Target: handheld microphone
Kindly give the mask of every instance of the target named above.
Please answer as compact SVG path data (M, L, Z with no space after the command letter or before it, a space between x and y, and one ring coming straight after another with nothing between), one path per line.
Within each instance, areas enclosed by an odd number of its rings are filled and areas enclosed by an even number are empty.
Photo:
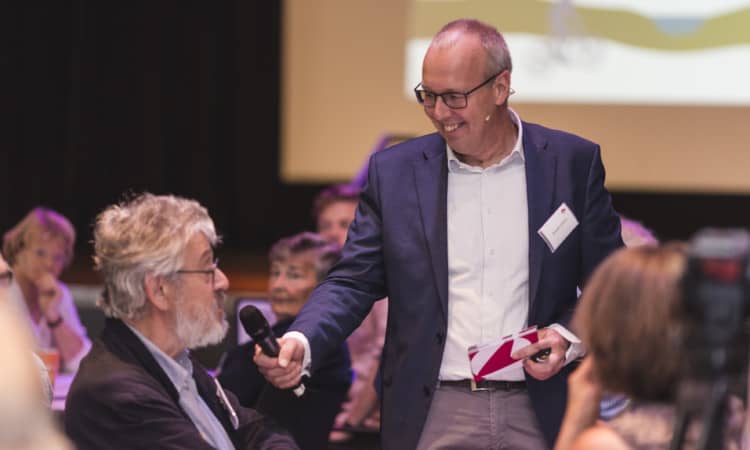
M278 343L274 334L268 322L258 308L252 305L247 305L240 310L239 319L245 331L261 349L264 354L271 357L278 357L280 350ZM294 394L299 398L305 391L305 386L301 383L293 389Z

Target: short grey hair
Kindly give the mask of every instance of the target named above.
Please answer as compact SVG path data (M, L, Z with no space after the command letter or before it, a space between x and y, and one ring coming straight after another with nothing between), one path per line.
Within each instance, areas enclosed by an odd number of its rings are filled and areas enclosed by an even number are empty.
M143 316L147 305L144 284L147 275L171 277L183 265L184 251L191 238L198 232L202 233L213 247L221 241L215 230L214 224L206 209L194 200L168 195L156 195L145 193L132 199L108 207L97 216L94 232L95 269L104 276L105 290L98 304L107 317L136 320Z
M461 34L467 34L474 35L478 37L483 47L487 53L487 65L485 68L485 77L489 77L507 70L512 72L512 59L506 41L500 32L494 27L481 21L474 19L459 19L446 24L433 38L430 46L438 48L454 46Z
M303 232L277 241L271 248L269 252L269 259L271 263L276 262L285 262L292 256L298 255L307 252L311 252L314 258L313 262L317 281L320 282L324 279L334 264L340 259L341 253L341 249L337 244L326 241L323 237L318 234L310 232Z

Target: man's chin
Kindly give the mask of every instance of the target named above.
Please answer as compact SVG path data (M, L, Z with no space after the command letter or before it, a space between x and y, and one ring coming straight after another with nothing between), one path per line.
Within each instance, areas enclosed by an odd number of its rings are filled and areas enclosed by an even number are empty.
M193 341L187 348L196 349L220 343L225 337L229 329L229 325L226 319L222 318L221 322L218 322L213 325L210 330Z

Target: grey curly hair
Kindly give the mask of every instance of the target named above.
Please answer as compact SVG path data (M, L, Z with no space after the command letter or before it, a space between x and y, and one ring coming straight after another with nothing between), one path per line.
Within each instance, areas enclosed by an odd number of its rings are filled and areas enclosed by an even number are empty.
M98 304L108 317L136 320L141 318L146 308L146 296L143 285L147 274L171 277L183 265L183 254L189 240L198 232L204 235L213 247L221 241L207 210L196 201L171 195L156 195L145 193L130 200L108 207L97 216L94 232L95 269L104 276L105 290Z

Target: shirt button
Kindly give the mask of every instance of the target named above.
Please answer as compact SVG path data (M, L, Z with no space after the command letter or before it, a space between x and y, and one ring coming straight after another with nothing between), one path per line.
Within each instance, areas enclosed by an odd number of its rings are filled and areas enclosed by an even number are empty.
M490 249L489 251L489 255L494 255L495 253L494 249Z

